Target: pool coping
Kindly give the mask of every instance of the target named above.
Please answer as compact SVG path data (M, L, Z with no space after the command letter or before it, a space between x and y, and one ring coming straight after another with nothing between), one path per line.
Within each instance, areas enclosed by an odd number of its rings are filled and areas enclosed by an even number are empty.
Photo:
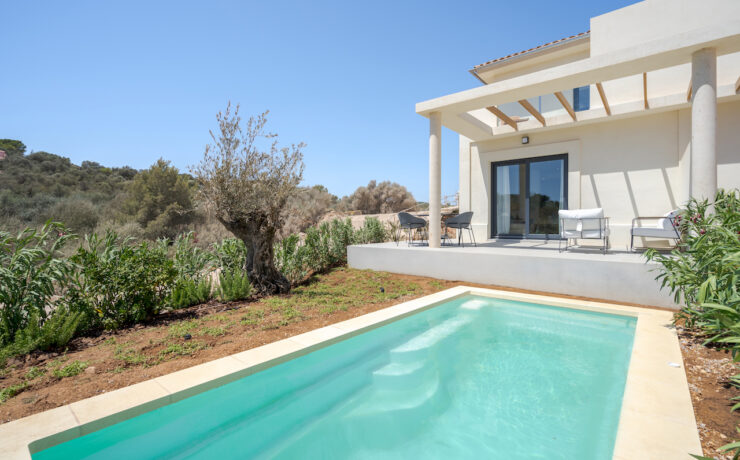
M227 383L370 330L461 296L475 295L635 317L637 322L613 457L613 460L667 458L690 458L689 453L701 454L702 450L677 335L671 324L672 312L599 302L463 286L452 288L225 357L0 425L0 459L29 460L33 453Z

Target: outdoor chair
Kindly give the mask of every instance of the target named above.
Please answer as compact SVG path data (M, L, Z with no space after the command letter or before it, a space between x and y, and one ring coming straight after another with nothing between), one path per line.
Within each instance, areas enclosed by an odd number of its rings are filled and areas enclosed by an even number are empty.
M680 241L681 237L676 219L679 214L680 210L673 210L662 216L657 217L653 216L643 217L637 217L632 220L631 234L630 251L634 251L634 241L635 237L651 238L670 239L675 240L676 247ZM645 220L656 220L657 224L650 226L641 226L640 223Z
M424 240L425 233L424 231L427 226L426 220L422 218L414 216L406 212L398 212L399 225L401 229L406 230L408 238L406 243L410 246L412 243L412 239L414 231L418 232L421 231L422 235L422 243Z
M467 229L473 246L477 246L471 226L472 216L473 218L473 212L465 212L448 219L444 223L444 239L446 242L447 230L449 228L457 229L458 245L464 247L463 236L462 230Z
M591 209L569 210L562 210L558 211L560 223L560 238L558 248L561 252L561 243L565 240L565 252L570 246L570 240L574 240L574 245L577 245L577 239L594 239L603 240L602 251L605 255L608 247L609 231L609 217L604 217L603 208L595 208Z

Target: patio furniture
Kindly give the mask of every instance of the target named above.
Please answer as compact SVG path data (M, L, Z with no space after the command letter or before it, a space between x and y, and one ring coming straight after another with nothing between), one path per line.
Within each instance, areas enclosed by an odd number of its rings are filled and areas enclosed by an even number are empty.
M471 227L471 223L473 215L473 212L464 212L454 217L447 219L444 223L443 243L449 239L447 236L447 228L453 228L457 230L458 242L458 246L464 247L463 236L462 230L467 229L474 247L477 246Z
M413 231L417 232L422 231L422 242L424 241L424 237L425 233L423 231L427 226L427 221L422 218L414 216L406 212L399 212L398 216L400 228L406 230L408 237L407 244L410 246L412 242Z
M634 237L652 238L669 239L675 240L676 247L680 241L681 237L676 219L681 210L673 210L662 216L657 216L637 217L632 220L630 251L634 251ZM645 220L657 220L656 224L651 226L642 226L638 224Z
M566 252L570 246L570 239L574 240L574 245L576 245L578 239L595 239L603 241L602 251L605 255L608 247L609 231L608 217L604 217L603 208L595 208L591 209L567 210L559 210L558 214L560 222L560 238L558 248L561 252L561 244L564 239Z

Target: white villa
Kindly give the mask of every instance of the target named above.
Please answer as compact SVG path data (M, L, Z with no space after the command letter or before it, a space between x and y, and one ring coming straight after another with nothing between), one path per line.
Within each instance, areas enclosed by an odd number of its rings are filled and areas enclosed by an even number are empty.
M430 178L429 247L354 247L349 252L352 266L629 302L676 307L666 293L660 293L641 255L628 253L633 218L661 216L683 205L690 197L709 198L720 188L740 188L740 0L647 0L591 19L590 30L475 66L470 72L483 86L417 103L416 112L430 120L429 154ZM440 230L441 130L442 125L459 134L459 212L473 211L472 228L479 248L440 248ZM609 221L609 253L604 256L593 250L557 253L559 233L558 209L602 208ZM664 246L672 241L637 238L634 245ZM406 251L415 250L413 259Z

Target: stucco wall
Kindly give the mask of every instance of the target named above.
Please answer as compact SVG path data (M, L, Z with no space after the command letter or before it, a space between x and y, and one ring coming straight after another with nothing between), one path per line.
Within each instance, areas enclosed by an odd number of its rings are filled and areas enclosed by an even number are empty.
M590 19L591 41L591 55L595 56L634 46L639 46L651 41L679 34L694 29L698 29L740 17L740 0L646 0Z
M530 134L530 145L522 145L519 136L477 143L462 138L460 142L460 179L461 209L474 211L473 227L477 238L482 241L491 237L491 162L513 159L565 153L569 154L568 191L569 208L602 207L610 218L612 231L611 246L616 249L625 249L629 243L629 230L633 217L661 215L683 204L688 197L690 134L690 112L686 109L590 125ZM740 118L740 102L734 101L718 105L718 186L725 188L740 188Z

